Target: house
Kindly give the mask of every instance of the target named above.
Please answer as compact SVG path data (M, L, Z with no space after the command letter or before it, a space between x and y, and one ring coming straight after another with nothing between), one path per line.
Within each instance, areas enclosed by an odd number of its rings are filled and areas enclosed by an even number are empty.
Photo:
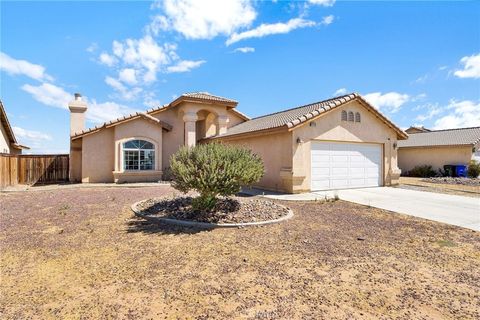
M412 126L405 130L405 131L407 134L411 134L423 132L428 132L432 131L422 126Z
M71 113L71 181L95 182L155 181L161 179L163 171L168 167L171 155L184 145L193 146L197 143L219 142L247 147L262 157L265 167L265 175L257 185L262 188L293 193L318 190L379 186L397 184L400 174L397 164L397 142L409 136L357 94L350 94L251 119L236 110L237 101L202 92L184 94L165 106L117 119L90 129L84 129L86 104L78 93L69 105Z
M461 164L466 165L473 159L480 160L480 127L440 130L427 130L416 133L411 132L408 140L399 141L398 146L398 161L400 169L405 173L417 166L424 165L431 165L435 170L442 169L444 165L453 164Z
M0 139L0 153L11 154L21 154L23 149L29 149L29 147L19 144L16 139L15 135L10 124L5 110L2 102L0 99L0 132L1 130Z

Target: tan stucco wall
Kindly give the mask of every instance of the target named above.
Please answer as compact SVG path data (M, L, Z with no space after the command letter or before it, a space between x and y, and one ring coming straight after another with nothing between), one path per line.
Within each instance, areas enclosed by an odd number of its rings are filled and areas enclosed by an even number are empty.
M298 177L297 184L293 186L294 192L301 192L310 190L310 183L311 157L310 153L312 141L330 141L378 144L382 146L383 154L383 175L384 185L389 185L397 181L391 181L391 169L398 172L397 161L397 152L393 149L393 145L397 140L396 132L388 126L371 112L355 100L330 112L328 112L314 121L315 125L308 123L294 130L292 136L293 144L292 142L294 156L293 163L293 176ZM360 112L361 118L361 123L345 121L341 121L341 110L356 112ZM304 142L299 144L295 142L299 138Z
M411 148L400 148L398 152L399 162L399 166L404 174L416 166L423 165L431 165L435 170L442 169L443 171L443 166L449 164L468 164L473 155L471 146L463 147L433 147Z
M10 153L10 143L9 143L6 131L2 123L0 121L0 153Z
M281 132L283 133L265 134L243 138L227 140L221 141L224 143L240 146L250 149L254 153L259 155L263 159L265 170L265 174L261 180L254 186L276 191L280 191L291 192L290 187L291 186L285 185L282 175L282 170L291 170L292 164L292 150L291 146L292 136L291 132Z
M114 128L106 129L94 134L83 137L82 150L82 182L113 182L113 176L112 172L114 167L114 146L113 142L114 132Z
M223 106L183 103L173 108L154 113L152 116L171 125L172 131L165 131L157 124L144 118L129 121L107 129L103 129L98 132L73 141L71 147L71 155L72 181L79 180L83 182L98 182L151 181L160 180L162 171L169 166L169 159L184 143L184 125L183 116L185 112L213 112L217 115L223 115L229 117L228 127L237 124L243 120ZM122 174L123 168L121 144L127 140L136 138L147 140L155 144L156 148L156 167L154 171Z
M70 149L69 168L70 166L69 178L71 182L81 182L82 180L82 139L78 139L71 142Z

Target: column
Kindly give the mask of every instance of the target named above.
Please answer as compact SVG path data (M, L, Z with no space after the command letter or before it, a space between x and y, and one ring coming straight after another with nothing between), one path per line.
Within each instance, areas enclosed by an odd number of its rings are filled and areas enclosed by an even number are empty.
M184 126L185 130L184 135L185 140L184 143L187 146L192 147L196 145L196 122L198 118L197 114L192 112L188 112L183 115Z
M217 126L218 124L217 131L217 135L219 135L223 134L227 132L227 125L229 121L229 120L228 116L220 115L217 118Z

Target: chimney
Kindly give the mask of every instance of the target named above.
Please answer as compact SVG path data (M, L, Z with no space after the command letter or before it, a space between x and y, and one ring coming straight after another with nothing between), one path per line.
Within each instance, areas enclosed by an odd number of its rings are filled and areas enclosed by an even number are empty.
M74 135L76 133L80 132L85 129L85 111L87 110L87 106L86 102L82 100L81 94L75 92L74 96L74 100L70 101L68 105L70 112L70 135Z

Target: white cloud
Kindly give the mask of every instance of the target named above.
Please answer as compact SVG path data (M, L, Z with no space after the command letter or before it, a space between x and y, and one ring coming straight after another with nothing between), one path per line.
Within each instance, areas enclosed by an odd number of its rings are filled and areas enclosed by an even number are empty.
M116 64L117 60L115 57L106 53L101 53L99 57L99 61L103 64L108 66L111 67Z
M124 85L118 80L112 77L108 76L105 79L106 84L107 84L113 88L117 93L119 93L120 97L126 100L132 100L136 98L143 90L141 88L137 87L132 88L128 88Z
M90 53L91 53L95 52L98 48L98 44L94 42L90 44L89 47L86 48L86 51Z
M329 25L334 22L335 17L332 15L328 15L330 16L326 16L322 18L321 24L325 25Z
M336 1L337 0L309 0L307 1L311 4L325 6L333 6Z
M16 137L20 143L29 147L31 149L27 152L33 152L37 153L37 149L44 149L45 145L45 142L52 140L52 137L48 134L38 131L29 130L19 127L13 126L12 128Z
M285 23L262 24L259 26L253 29L239 33L234 33L227 39L226 44L230 45L239 41L251 38L260 38L268 35L279 34L285 34L296 29L315 26L316 24L315 22L310 20L306 20L302 18L294 18Z
M46 83L37 86L33 86L28 84L23 85L21 88L32 95L34 99L46 105L64 109L68 109L68 102L72 99L72 95L63 90L63 88L57 86L52 84Z
M167 0L163 1L158 1L156 6L161 8L166 16L155 17L148 28L156 34L160 30L172 29L180 33L188 39L211 39L218 35L229 35L241 28L248 27L254 20L257 14L253 6L251 0L231 0L227 1L209 0Z
M195 68L197 68L206 62L204 60L194 61L186 60L182 60L177 63L177 64L167 67L167 72L171 73L175 73L188 72Z
M138 111L138 110L113 102L107 102L99 103L93 98L90 102L87 98L88 108L86 118L96 123L99 123L108 121L113 120L122 116L130 114Z
M426 103L428 104L420 105L414 108L414 110L422 110L423 112L424 113L418 115L415 119L417 121L423 122L423 121L431 119L436 116L440 114L444 111L444 108L440 107L438 103L433 104L431 103Z
M255 48L251 47L240 47L235 49L234 48L233 52L250 53L255 52Z
M136 70L131 68L126 68L119 71L119 79L124 82L128 84L133 85L137 84L136 74Z
M389 112L394 113L400 110L402 105L410 100L410 96L406 94L402 94L395 92L391 92L383 94L380 92L375 92L373 93L367 94L363 96L367 101L375 107L379 109L384 109Z
M336 90L334 94L334 96L346 95L345 94L347 93L347 89L345 88L341 88L337 90Z
M38 86L25 85L21 88L32 95L34 99L46 105L63 109L68 110L68 103L73 99L73 95L69 94L63 88L47 83ZM96 99L89 100L88 97L84 97L84 98L88 105L86 116L86 118L94 122L102 122L114 119L123 115L132 113L137 111L137 110L112 102L97 103Z
M52 81L53 79L51 76L45 73L45 67L40 65L31 63L25 60L17 60L2 52L0 52L0 69L6 72L11 75L23 75L39 81L47 80Z
M123 66L128 67L135 72L135 80L138 80L138 77L142 77L144 82L149 83L156 80L156 74L160 71L167 65L178 59L178 55L176 53L176 45L167 43L161 46L155 41L151 35L146 35L139 39L128 39L123 42L113 41L112 48L113 54L122 61ZM133 80L130 76L129 80ZM131 71L128 72L132 75Z
M469 127L480 126L480 101L476 102L468 100L461 101L451 100L449 104L445 109L450 110L450 114L442 117L435 121L434 129L445 129L456 128Z
M479 54L468 56L463 57L459 62L464 65L462 70L458 70L454 72L454 75L460 78L480 78L480 52Z
M29 130L14 126L12 128L16 137L23 140L35 141L48 140L52 140L51 136L47 134L42 132Z

